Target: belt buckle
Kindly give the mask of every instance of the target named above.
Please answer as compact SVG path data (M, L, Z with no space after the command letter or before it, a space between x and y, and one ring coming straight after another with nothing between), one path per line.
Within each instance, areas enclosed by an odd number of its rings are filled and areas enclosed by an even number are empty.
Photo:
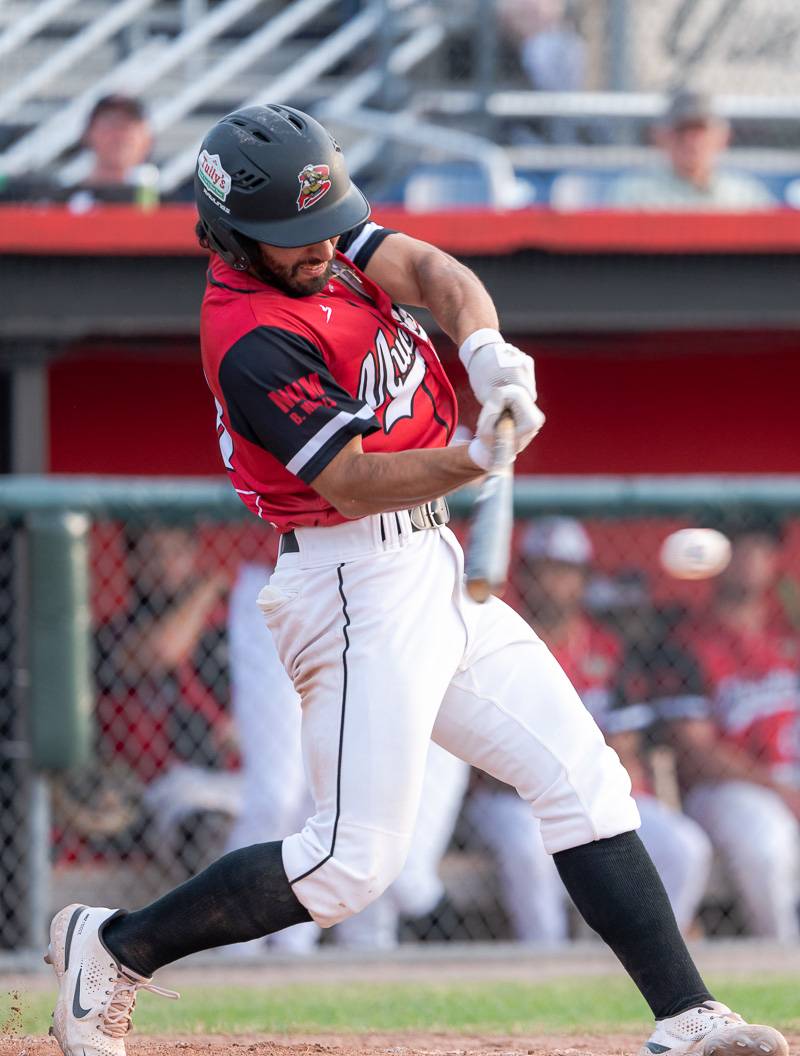
M432 527L431 513L428 503L411 508L408 512L413 530L418 531Z

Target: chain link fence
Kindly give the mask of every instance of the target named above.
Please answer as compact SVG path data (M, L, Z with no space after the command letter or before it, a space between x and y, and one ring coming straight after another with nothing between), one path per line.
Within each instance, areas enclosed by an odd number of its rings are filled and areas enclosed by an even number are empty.
M221 486L163 487L118 484L113 497L77 486L45 501L93 509L87 531L72 521L73 561L85 561L89 598L81 599L80 574L73 580L72 605L53 612L49 628L79 627L86 600L91 654L90 700L85 708L68 672L54 669L30 635L51 633L29 605L59 594L52 557L44 565L22 500L0 533L0 795L1 949L24 949L38 940L52 911L71 901L132 908L145 903L232 847L289 834L310 811L300 757L298 701L280 667L254 601L275 560L276 536L260 523L244 520ZM797 938L800 882L800 482L777 493L688 480L652 485L644 498L622 482L520 483L511 580L506 597L550 646L631 774L643 821L642 831L686 934L701 936L758 935L786 941ZM401 942L520 940L553 944L589 936L566 898L531 813L515 793L432 748L417 835L405 871L386 894L362 915L324 934L307 924L269 940L284 951L309 952L320 942L385 950ZM704 582L671 579L658 562L660 544L673 529L694 524L720 528L732 541L733 557L725 573ZM455 529L463 536L466 498L457 496ZM68 717L84 708L86 724Z

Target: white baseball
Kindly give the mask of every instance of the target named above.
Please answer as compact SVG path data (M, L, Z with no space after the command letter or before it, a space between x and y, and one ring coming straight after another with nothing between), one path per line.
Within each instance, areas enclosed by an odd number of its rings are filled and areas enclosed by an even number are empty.
M672 533L664 540L660 552L660 562L665 571L674 577L686 580L700 580L716 576L725 569L731 559L731 544L727 537L717 530L704 528L686 528Z

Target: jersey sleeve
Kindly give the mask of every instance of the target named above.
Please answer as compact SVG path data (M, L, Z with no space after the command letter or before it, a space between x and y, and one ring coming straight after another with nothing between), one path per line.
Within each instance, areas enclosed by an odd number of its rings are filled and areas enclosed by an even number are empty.
M341 236L336 248L358 268L364 271L374 253L388 235L395 233L392 229L382 227L373 221L367 220Z
M380 428L372 409L346 391L332 376L320 350L300 334L274 327L260 327L249 332L228 350L220 366L219 383L226 403L230 425L236 433L272 454L289 472L309 484L354 436L368 434Z

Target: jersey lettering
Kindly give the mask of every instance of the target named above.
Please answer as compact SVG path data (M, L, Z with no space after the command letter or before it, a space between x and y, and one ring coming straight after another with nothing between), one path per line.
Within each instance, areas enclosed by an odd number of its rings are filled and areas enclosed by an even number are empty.
M392 344L381 327L375 336L373 348L366 354L362 362L359 375L358 396L374 410L378 410L388 401L383 418L384 433L388 433L399 420L412 416L414 398L425 376L426 365L411 336L403 330L399 330Z
M313 372L282 388L269 392L269 398L297 424L301 424L310 415L321 406L336 408L336 403L332 398L326 395L317 372Z

